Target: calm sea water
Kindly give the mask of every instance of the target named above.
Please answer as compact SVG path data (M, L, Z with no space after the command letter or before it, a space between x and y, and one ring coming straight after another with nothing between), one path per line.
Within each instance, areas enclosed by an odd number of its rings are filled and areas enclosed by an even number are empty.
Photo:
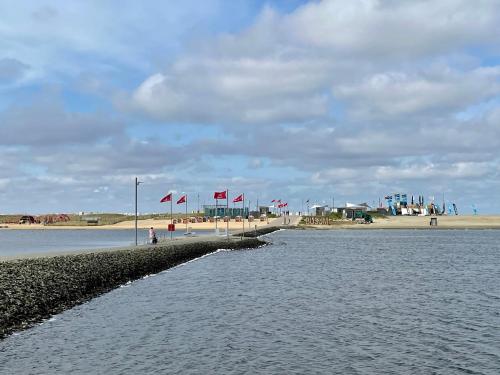
M500 231L464 231L282 231L268 236L274 244L260 249L237 251L222 251L150 277L132 283L54 317L43 324L0 341L0 373L7 374L274 374L500 374Z
M78 250L86 249L109 248L114 247L127 246L135 244L135 230L101 230L97 229L93 230L60 230L56 229L32 230L4 230L0 229L0 257L7 256L53 252L68 252ZM138 229L138 244L146 244L148 240L148 229ZM155 229L158 239L166 238L170 238L170 234L165 230ZM200 235L213 234L213 231L197 231L195 235ZM180 230L173 233L176 237L184 235L184 231Z

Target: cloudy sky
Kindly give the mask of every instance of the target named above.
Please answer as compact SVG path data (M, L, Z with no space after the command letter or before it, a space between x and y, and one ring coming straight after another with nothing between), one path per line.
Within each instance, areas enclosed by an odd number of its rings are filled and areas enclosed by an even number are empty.
M500 6L499 0L330 0L319 1L275 0L84 1L0 1L0 213L26 213L100 211L133 212L134 176L140 177L140 211L149 213L167 209L158 200L170 190L189 193L190 209L209 202L214 190L245 192L248 201L265 203L276 197L289 201L292 208L300 211L302 200L321 203L365 202L378 204L378 199L393 192L404 192L456 202L461 212L470 214L473 203L481 213L500 212Z

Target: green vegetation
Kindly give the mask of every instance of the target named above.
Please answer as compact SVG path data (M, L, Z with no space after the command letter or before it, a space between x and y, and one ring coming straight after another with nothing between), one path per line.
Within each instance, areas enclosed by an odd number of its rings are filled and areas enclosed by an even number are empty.
M342 218L342 213L337 212L333 212L328 215L329 218L333 220L342 220L343 216Z
M76 215L68 215L70 219L69 221L63 221L46 224L49 226L76 226L99 225L110 225L129 220L133 220L134 217L132 216L120 214L104 213L99 214L87 214L82 216ZM97 224L90 223L95 219L97 220Z
M20 219L23 215L0 215L0 224L18 223Z
M375 211L369 211L368 214L370 214L372 218L377 218L377 219L381 218L382 219L386 219L387 217L387 215L385 215L379 212Z
M66 215L70 219L66 221L53 219L55 221L46 223L47 226L82 226L95 225L99 226L104 225L111 225L125 221L131 221L135 219L135 215L128 215L112 213L89 213L82 216L74 214ZM17 215L0 215L0 224L18 224L23 215L19 214ZM137 219L142 220L149 219L160 220L170 220L170 214L149 214L147 215L139 215ZM60 215L54 214L46 214L48 215L33 216L42 223L49 217L57 218ZM186 213L174 213L172 218L180 219L185 217ZM188 216L203 216L203 213L188 213Z

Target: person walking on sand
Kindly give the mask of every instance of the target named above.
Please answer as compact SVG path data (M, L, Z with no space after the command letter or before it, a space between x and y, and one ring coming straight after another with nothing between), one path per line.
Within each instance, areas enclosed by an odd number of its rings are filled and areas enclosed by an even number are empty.
M157 239L156 234L152 226L149 230L149 241L151 244L155 244L157 243Z

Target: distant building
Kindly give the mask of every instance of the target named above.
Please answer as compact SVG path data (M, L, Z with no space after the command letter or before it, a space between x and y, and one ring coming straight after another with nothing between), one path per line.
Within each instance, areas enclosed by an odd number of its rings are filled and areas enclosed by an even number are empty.
M221 217L230 216L228 217L234 218L238 216L248 217L248 207L243 208L227 207L223 206L207 205L203 205L204 215L208 217L212 217L216 216Z
M344 207L339 207L337 208L337 212L342 213L343 218L351 219L355 217L356 217L356 213L359 212L365 213L370 210L371 210L371 207L366 203L356 204L348 203L348 201Z
M330 213L331 211L330 207L327 205L314 205L310 207L310 212L312 216L324 216Z
M271 214L270 207L268 206L259 206L259 215L267 215Z

